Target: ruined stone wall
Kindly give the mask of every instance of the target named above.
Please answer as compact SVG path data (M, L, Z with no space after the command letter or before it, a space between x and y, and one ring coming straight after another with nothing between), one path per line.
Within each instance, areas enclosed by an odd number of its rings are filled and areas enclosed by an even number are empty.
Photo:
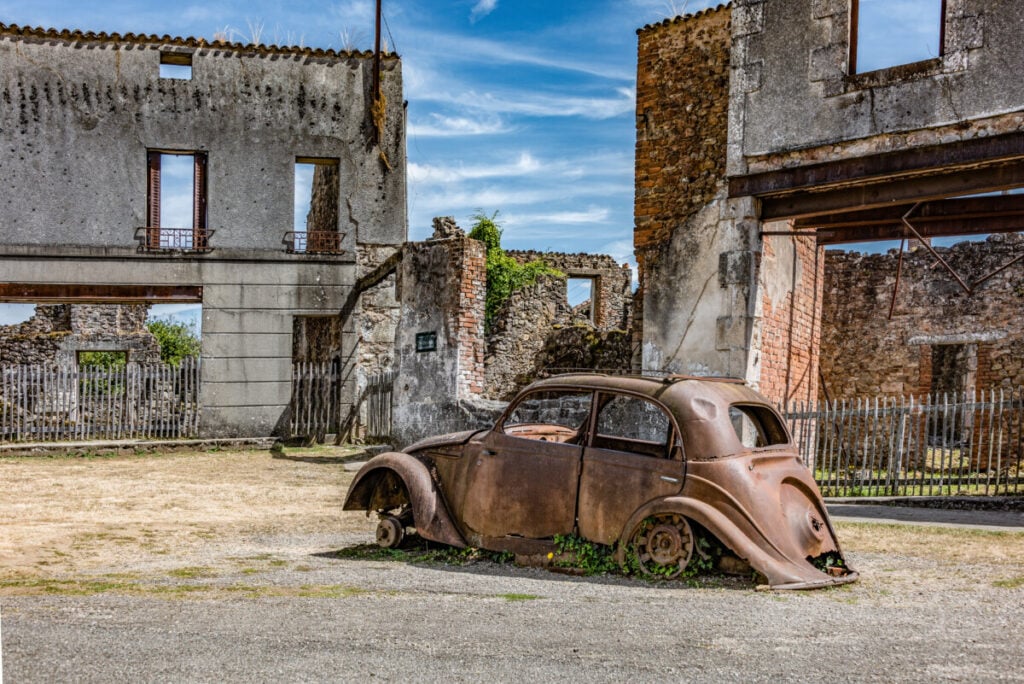
M761 293L761 363L759 390L774 401L786 406L795 401L814 402L818 393L819 346L821 331L821 308L825 259L813 236L801 237L768 236L764 238L762 257L764 270L776 274L775 278L768 279Z
M607 344L607 337L564 334L564 329L578 326L587 331L627 330L632 318L632 275L628 266L618 264L612 257L606 255L553 253L532 251L508 251L520 264L539 259L570 277L594 278L592 303L575 307L569 305L566 278L543 275L534 283L512 293L496 317L487 339L485 397L507 400L543 370L553 368L594 368L589 364L592 359L599 359L604 369L624 370L631 367L630 351L622 352L621 336L612 344ZM565 348L563 354L552 353L561 344L580 346ZM589 312L594 305L593 322Z
M757 385L760 357L754 350L760 338L757 292L761 275L759 228L756 203L750 198L729 199L726 181L732 42L731 7L725 6L643 28L639 33L637 104L636 186L634 245L638 261L642 301L642 363L645 370L695 375L726 375L746 378Z
M967 294L924 248L905 255L893 318L888 318L898 259L894 249L886 254L826 251L821 367L829 395L834 398L895 394L926 393L945 384L933 376L932 359L936 346L962 346L968 357L975 390L1024 384L1024 290L1021 261L977 287L974 294ZM1024 253L1024 237L1013 234L991 236L984 242L961 242L952 248L936 248L968 283L974 282Z
M79 351L126 351L129 362L145 364L160 362L160 352L158 340L145 327L148 305L77 305L36 306L35 316L23 323L9 326L0 326L0 364L76 365Z
M457 231L450 236L405 245L397 276L397 288L401 317L395 338L396 370L393 405L394 443L400 447L428 435L484 426L493 419L498 407L479 400L484 388L484 363L485 349L484 326L486 285L484 244ZM433 334L436 349L417 350L417 336Z
M600 329L629 329L632 321L632 272L628 265L616 262L614 258L608 255L581 253L574 254L549 252L508 250L507 254L522 264L539 259L571 278L590 278L595 282L592 292L596 301L591 303L595 308L593 315L593 325Z
M1019 48L1019 37L1024 29L1024 18L1014 0L946 0L945 52L931 60L862 74L849 73L851 0L736 0L733 11L735 50L739 71L734 82L735 109L730 132L730 173L750 173L788 166L980 137L1018 129L1024 92L1019 83L1005 76L1024 70L1024 53Z

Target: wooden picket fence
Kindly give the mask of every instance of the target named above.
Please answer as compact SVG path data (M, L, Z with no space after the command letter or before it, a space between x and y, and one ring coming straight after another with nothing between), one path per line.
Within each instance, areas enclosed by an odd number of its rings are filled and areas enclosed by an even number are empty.
M1024 494L1024 387L972 393L919 396L864 398L815 404L792 404L785 415L804 462L811 468L825 496L943 496L973 494L993 495Z
M386 371L369 376L366 388L353 407L344 394L344 384L339 366L334 363L318 363L302 362L293 364L290 436L322 442L327 434L336 434L340 430L352 430L361 437L372 441L388 438L391 432L391 400L395 371ZM353 424L342 424L354 415Z
M118 367L83 366L79 367L52 367L40 365L0 365L0 442L37 442L126 439L168 439L194 437L198 434L200 365L198 360L189 358L174 366L167 364L128 364Z

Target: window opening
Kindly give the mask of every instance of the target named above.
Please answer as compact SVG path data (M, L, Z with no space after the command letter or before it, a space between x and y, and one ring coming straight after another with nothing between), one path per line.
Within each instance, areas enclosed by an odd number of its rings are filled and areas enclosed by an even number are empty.
M529 394L518 403L503 423L502 430L507 434L523 438L579 444L586 432L592 397L591 392L543 391Z
M936 58L942 55L944 46L944 30L945 0L852 0L850 65L851 73L863 73Z
M656 457L668 457L672 431L672 424L665 412L653 402L637 397L622 395L601 395L601 407L598 413L594 447L639 453Z
M159 77L167 79L191 80L192 76L192 54L188 53L168 52L162 52L160 58Z
M295 162L293 231L291 235L291 252L340 252L341 235L338 230L339 222L339 165L336 159L299 158Z
M78 366L98 367L109 368L122 367L127 364L128 356L128 351L108 350L97 351L78 351L76 354Z
M732 405L729 409L729 417L737 436L744 447L749 448L761 448L770 446L787 444L789 440L786 430L775 413L766 407L753 405Z
M582 318L592 323L595 322L594 294L596 290L595 285L596 278L584 277L568 277L567 282L567 298L573 314L573 319Z
M206 249L208 245L207 218L207 154L199 152L174 152L152 151L148 153L148 199L146 247L150 249L171 249L194 250Z

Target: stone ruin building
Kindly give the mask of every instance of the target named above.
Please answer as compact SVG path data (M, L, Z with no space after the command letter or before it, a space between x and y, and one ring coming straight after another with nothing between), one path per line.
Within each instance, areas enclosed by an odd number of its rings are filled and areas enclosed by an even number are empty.
M147 364L160 363L160 347L156 337L145 328L148 305L110 305L62 304L37 307L35 315L24 323L0 327L0 356L5 364L78 366L80 352L101 351L123 352L129 363Z
M372 114L374 57L371 53L232 43L199 39L51 30L0 24L0 139L5 153L0 169L0 301L48 305L194 303L203 305L199 434L205 437L278 435L288 430L294 361L328 362L337 369L339 414L349 413L357 398L357 379L373 372L392 344L395 301L387 282L368 283L364 278L395 252L407 236L405 126L400 59L390 54L380 60L380 92L386 105L382 117ZM189 164L192 190L182 217L167 223L168 163ZM293 194L300 167L315 166L309 225L296 225Z
M1024 386L1024 280L1015 268L997 270L1016 259L1024 259L1024 237L1019 234L995 234L980 242L961 242L952 247L935 249L968 284L989 276L981 296L969 296L924 247L918 247L904 255L902 266L897 250L876 254L828 250L825 256L821 351L822 398L841 398L976 392Z
M843 392L933 386L928 363L969 368L978 381L992 371L1015 383L1020 373L1006 360L1014 354L1006 317L1020 317L1009 283L1020 276L1021 262L1012 262L1009 239L972 266L975 247L961 246L947 253L929 252L932 237L1016 233L1024 206L1024 195L996 193L1024 186L1024 87L1015 76L1024 70L1024 52L1019 48L1024 16L1010 0L935 0L937 54L916 62L860 70L856 51L870 25L860 23L859 0L736 0L728 5L646 26L639 31L637 105L635 243L640 283L637 332L644 370L740 377L779 403L816 400L821 375ZM846 374L838 351L825 353L825 343L840 344L840 320L871 300L888 314L887 288L896 277L895 258L824 256L824 246L871 241L916 239L923 248L906 256L899 297L929 297L918 303L931 312L895 315L891 326L871 322L857 337L865 350L893 353L884 382L878 372L861 387ZM843 267L856 259L874 264L864 283L844 282ZM830 309L824 289L851 294L850 307ZM943 311L965 313L960 326L939 324ZM978 282L956 283L957 270L976 275ZM990 307L988 298L1006 302L1005 308ZM992 279L983 270L1008 269Z
M632 356L630 328L632 317L631 270L605 255L508 252L521 263L540 258L567 277L541 276L534 284L517 291L506 301L489 332L485 332L486 252L484 243L471 239L448 218L435 219L432 239L405 245L396 268L401 317L396 336L396 384L394 390L394 440L399 446L428 435L489 424L513 393L539 375L566 369L565 363L577 368L618 370L629 369ZM588 279L592 283L590 300L572 308L568 303L566 277Z

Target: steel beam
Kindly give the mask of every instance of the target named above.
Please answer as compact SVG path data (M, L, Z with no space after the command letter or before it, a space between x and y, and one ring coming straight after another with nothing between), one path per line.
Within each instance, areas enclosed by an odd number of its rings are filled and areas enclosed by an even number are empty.
M165 286L92 284L88 285L45 283L0 283L0 301L19 303L86 303L111 304L202 303L203 288L199 286Z

